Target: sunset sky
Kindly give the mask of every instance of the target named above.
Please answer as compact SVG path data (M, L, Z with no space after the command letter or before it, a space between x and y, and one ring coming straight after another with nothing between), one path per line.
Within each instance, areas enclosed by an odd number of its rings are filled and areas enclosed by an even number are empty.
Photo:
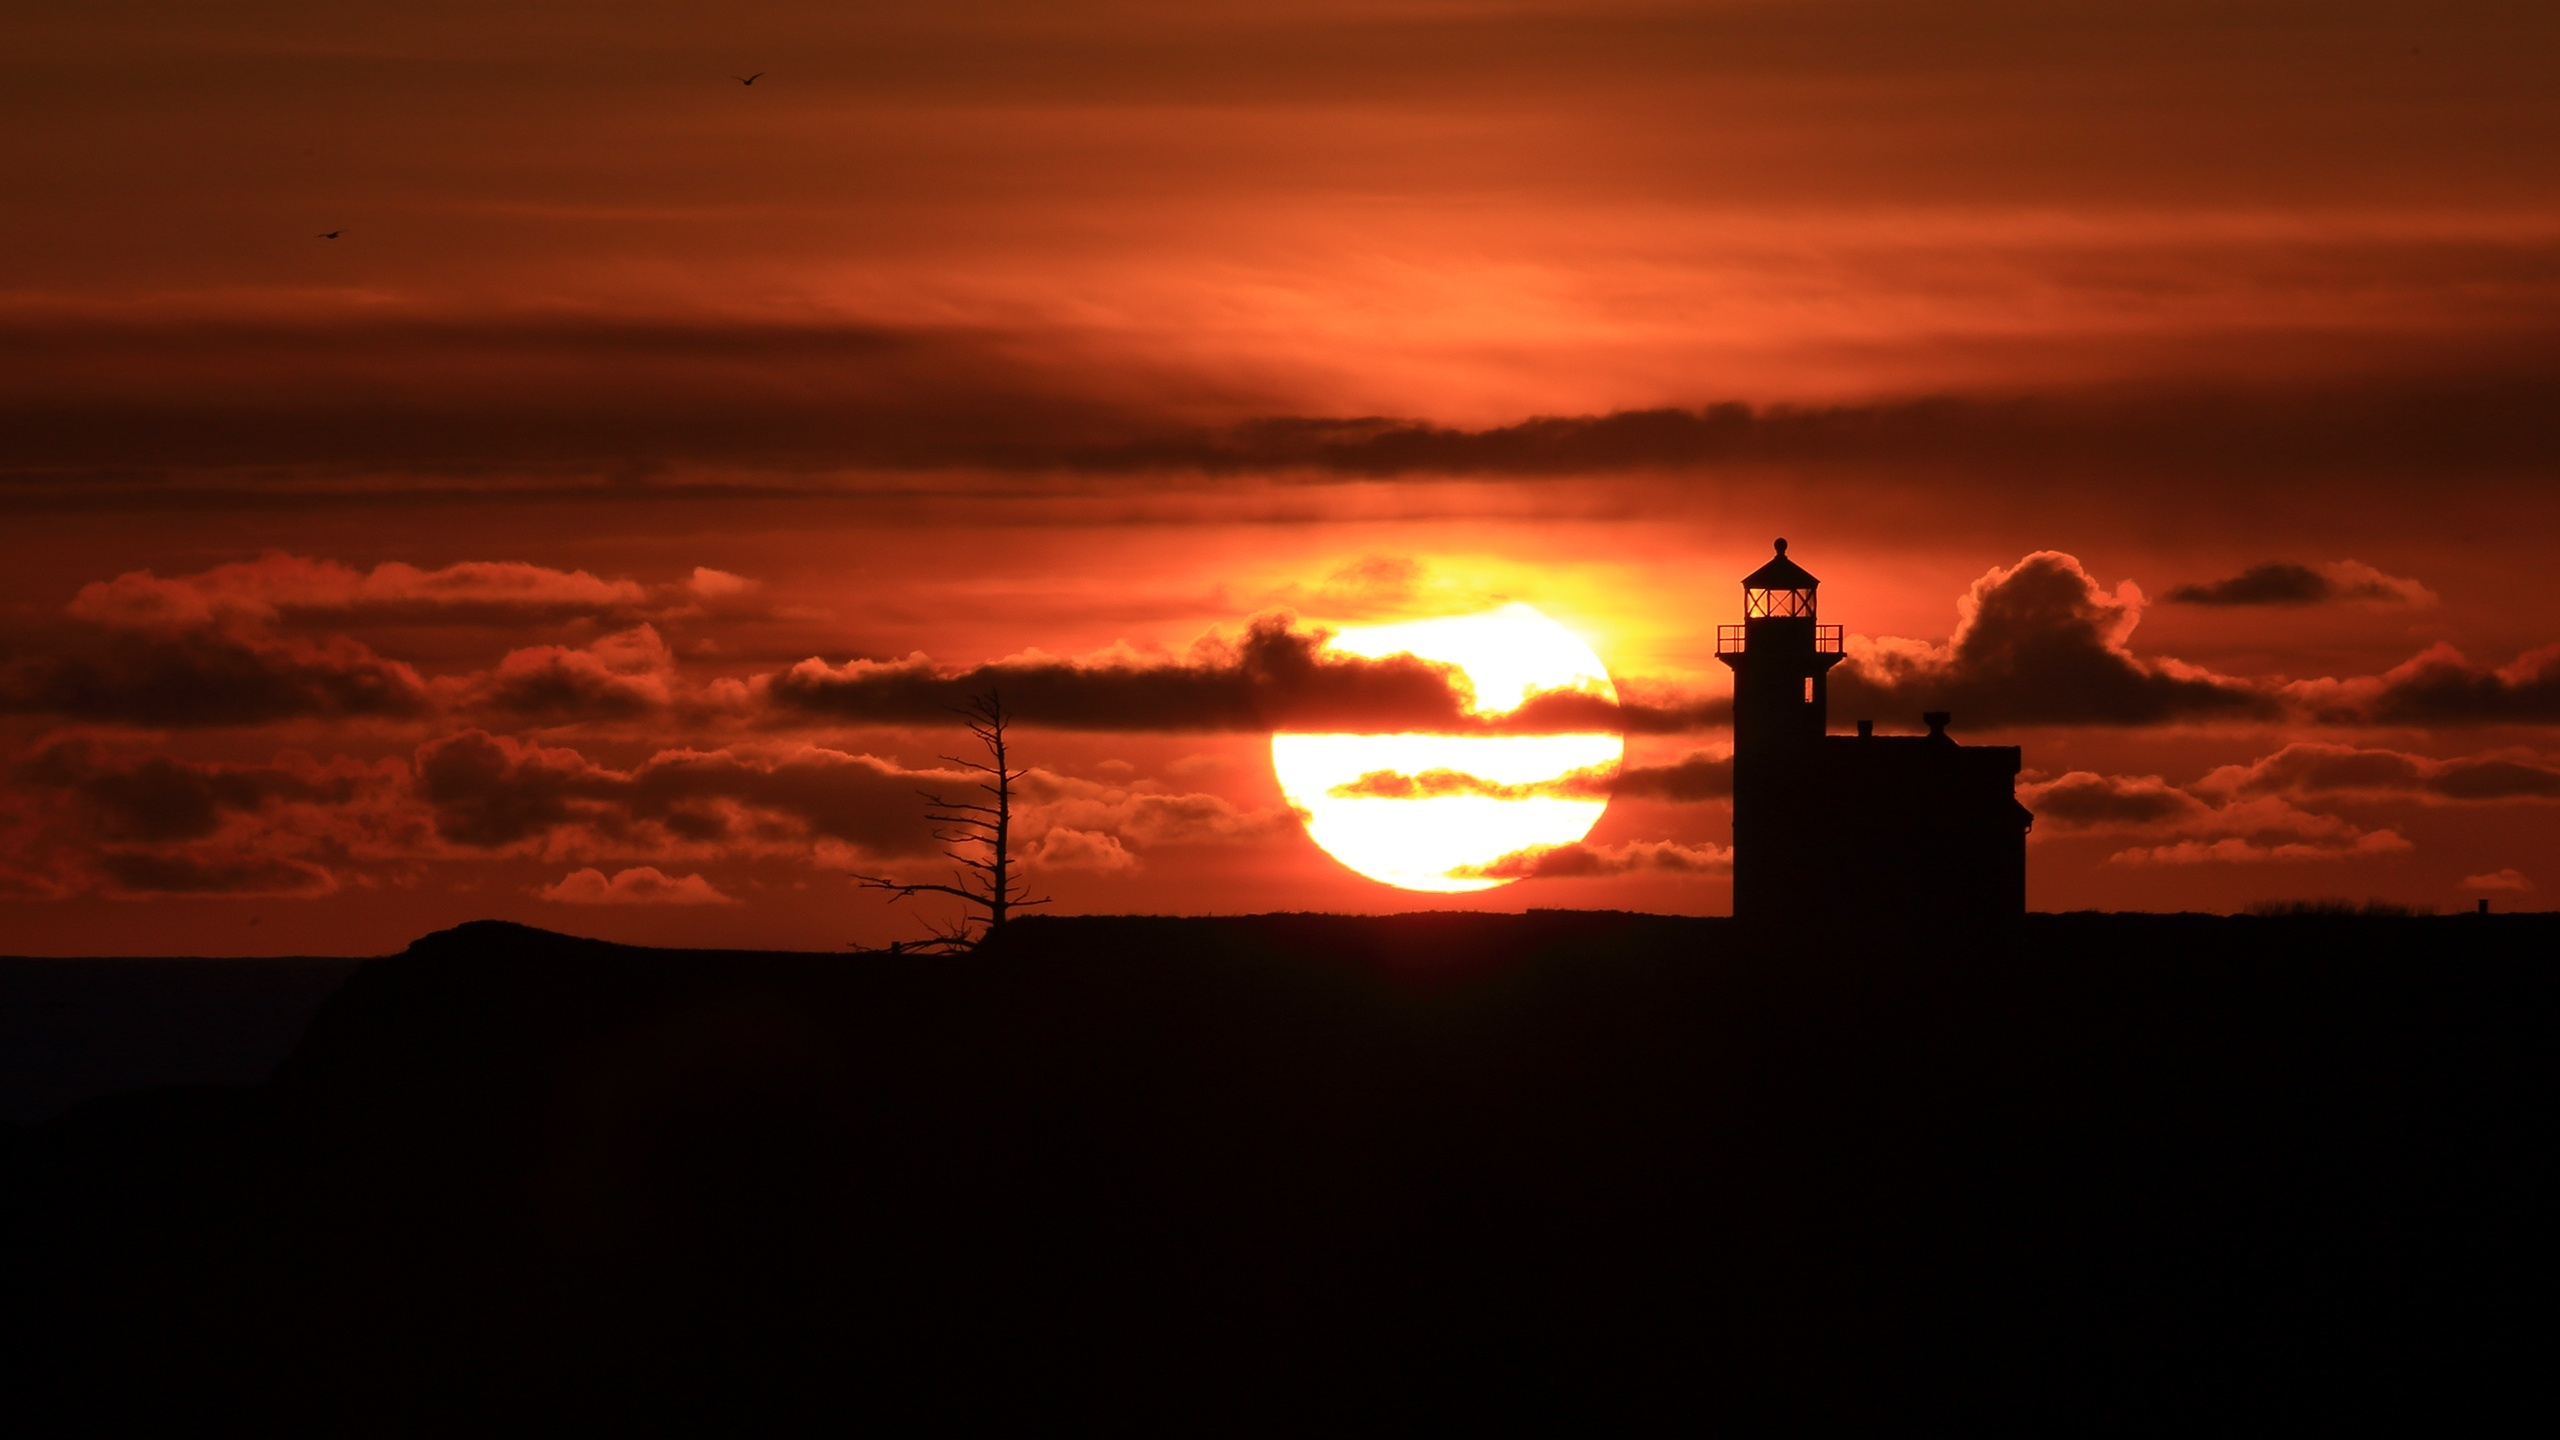
M377 952L475 916L629 940L829 948L923 934L853 874L938 875L916 791L967 741L944 704L997 682L1017 704L1032 884L1067 912L1729 907L1727 679L1712 640L1780 534L1850 636L1831 717L1904 732L1946 707L1962 740L2024 746L2032 908L2223 909L2294 897L2548 909L2560 862L2560 7L2519 3L1151 3L18 2L0 27L0 953ZM1365 880L1316 849L1272 774L1272 728L1401 732L1460 722L1447 671L1323 649L1327 630L1485 611L1518 600L1563 623L1609 667L1628 767L1597 829L1502 889L1443 896Z

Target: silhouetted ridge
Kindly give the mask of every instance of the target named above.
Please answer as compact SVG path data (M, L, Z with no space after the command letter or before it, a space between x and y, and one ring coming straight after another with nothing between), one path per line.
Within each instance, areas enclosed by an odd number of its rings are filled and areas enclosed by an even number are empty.
M470 921L419 937L401 952L408 955L428 955L453 952L489 953L506 951L537 952L554 955L577 952L598 953L639 950L649 948L570 935L510 921L486 919Z
M106 1432L155 1434L221 1417L243 1429L642 1428L1384 1428L1494 1418L1546 1428L1874 1428L1935 1409L2152 1404L2177 1412L2278 1372L2264 1347L2480 1339L2475 1358L2547 1329L2548 1116L2559 922L2550 917L2031 916L2004 937L1915 925L1865 938L1707 919L1547 913L1492 915L1026 918L972 956L683 951L612 945L496 923L455 927L360 969L267 1090L128 1097L26 1135L9 1204L26 1392L76 1396Z

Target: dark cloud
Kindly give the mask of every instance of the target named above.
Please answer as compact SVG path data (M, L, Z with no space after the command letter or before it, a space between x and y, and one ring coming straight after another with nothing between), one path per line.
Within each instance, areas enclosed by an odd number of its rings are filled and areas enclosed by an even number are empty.
M1666 766L1594 767L1546 780L1518 784L1498 782L1454 769L1433 769L1415 773L1387 770L1368 772L1327 792L1334 798L1420 799L1459 795L1509 800L1532 798L1597 799L1625 797L1692 802L1730 797L1732 790L1732 758L1700 752Z
M227 814L253 813L284 801L338 804L353 798L358 783L353 775L320 773L317 767L295 768L191 762L167 756L150 756L126 765L117 763L89 744L66 742L49 745L18 767L15 778L23 785L71 792L96 833L111 841L163 842L199 839L214 834Z
M417 794L432 807L437 834L457 844L487 849L509 845L547 832L597 810L628 786L625 778L591 764L572 751L534 747L476 730L432 742L418 750L415 769Z
M1645 871L1720 875L1731 870L1732 850L1712 845L1686 846L1664 840L1601 846L1578 842L1564 845L1533 847L1508 854L1481 865L1451 867L1451 877L1508 880L1605 877Z
M9 772L10 788L0 791L0 826L15 875L40 878L42 894L176 894L313 895L332 892L344 869L414 856L430 832L406 797L406 769L395 761L370 764L342 757L325 762L291 751L262 764L190 759L148 749L159 742L124 733L45 740Z
M1916 483L2012 496L2042 495L2052 474L2139 477L2146 505L2183 493L2228 501L2233 478L2269 496L2426 474L2434 485L2509 495L2560 460L2560 400L2532 336L2463 360L2412 360L2409 374L2274 387L1966 393L1823 405L1747 401L1559 415L1467 428L1419 417L1292 414L1293 395L1270 380L1172 375L1162 357L1114 335L753 320L343 318L284 323L201 318L152 324L106 312L0 322L0 511L353 505L840 497L928 507L1187 489L1214 509L1236 476L1288 483L1459 478L1539 480L1624 476L1686 496L1700 480L1819 475L1826 486L1908 494ZM377 572L355 602L435 617L552 604L563 614L628 602L593 593L410 596ZM2074 486L2073 512L2126 503L2127 491ZM1392 589L1392 574L1350 580Z
M96 313L62 325L20 316L0 330L2 475L127 479L259 469L274 487L361 475L442 476L486 488L499 478L648 475L662 467L703 464L797 472L813 468L1050 470L1178 423L1161 403L1132 407L1113 394L1143 390L1154 369L1125 360L1103 385L1064 353L1083 348L1073 336L853 324L704 323L627 317L541 320L337 319L292 323L202 319L157 326Z
M307 897L330 893L339 887L330 872L318 865L284 856L211 856L151 851L109 851L95 860L113 890L131 894Z
M2175 586L2163 595L2168 602L2212 606L2301 606L2336 601L2363 601L2405 604L2425 603L2434 597L2415 581L2388 576L2358 562L2346 561L2317 569L2288 562L2271 562L2254 566L2236 576L2212 582Z
M1616 796L1657 799L1678 802L1695 802L1727 798L1732 795L1732 760L1730 754L1697 752L1667 766L1630 766L1621 770L1609 790Z
M1412 773L1390 770L1371 771L1327 791L1332 798L1424 799L1463 796L1510 800L1549 798L1595 800L1608 798L1615 766L1603 766L1570 772L1560 777L1525 783L1501 783L1455 769L1438 768Z
M602 836L629 837L641 826L653 827L678 840L749 842L759 837L802 844L813 838L838 841L876 853L912 853L932 849L931 830L916 790L955 778L938 772L911 772L872 758L807 747L761 756L722 751L667 751L626 772L598 765L572 750L539 747L474 729L421 746L416 763L416 794L431 807L436 833L455 845L494 850L578 826Z
M2560 766L2516 759L2480 758L2448 762L2425 781L2432 793L2454 800L2485 801L2525 798L2560 799Z
M1983 576L1960 601L1956 632L1944 646L1886 639L1854 648L1829 682L1833 713L1873 717L1951 710L1959 722L1980 725L2150 725L2185 719L2269 715L2276 709L2270 698L2244 683L2174 661L2138 658L2127 644L2144 600L2130 582L2110 595L2070 555L2045 550Z
M1285 414L1203 423L1265 397L1201 383L1169 384L1158 366L1087 335L973 328L609 318L457 321L344 317L295 323L202 319L156 324L100 313L63 321L20 315L1 330L0 472L38 490L76 475L93 481L260 471L273 489L353 475L548 480L630 477L711 468L772 474L963 469L1028 474L1570 477L1609 473L1891 466L2025 472L2063 468L2289 479L2387 471L2503 475L2560 458L2560 400L2544 370L2492 359L2444 373L2274 389L1991 397L1957 394L1835 405L1720 403L1539 417L1473 429L1406 417Z
M2279 561L2255 566L2234 577L2210 583L2181 585L2168 590L2163 598L2171 602L2207 605L2273 605L2310 604L2333 598L2334 588L2327 576L2304 566Z
M2502 668L2475 664L2450 644L2439 644L2379 676L2298 682L2286 688L2288 696L2314 718L2334 723L2391 725L2544 724L2560 722L2560 644L2529 651Z
M2524 752L2439 759L2392 750L2301 741L2246 765L2220 767L2195 784L2199 793L2309 797L2404 797L2478 803L2516 800L2560 800L2560 764Z
M48 714L77 719L170 728L251 725L291 719L420 715L432 708L426 687L414 670L344 636L317 640L234 634L218 628L142 633L74 625L0 664L0 713Z
M1629 734L1681 734L1728 723L1732 714L1729 695L1697 694L1639 681L1619 681L1617 702L1581 691L1534 691L1519 707L1488 727L1504 733L1589 733L1611 731Z
M1472 695L1460 671L1407 656L1378 659L1323 653L1327 631L1300 628L1285 611L1255 616L1240 640L1207 639L1181 659L1127 655L1081 660L1029 656L954 671L937 668L921 656L898 662L803 663L766 680L766 693L782 711L847 721L886 723L946 723L957 705L992 690L1000 694L1008 711L1026 724L1093 730L1245 731L1277 729L1452 732L1479 727L1465 711Z
M1530 419L1517 424L1469 430L1404 420L1292 418L1263 420L1181 446L1131 448L1128 460L1223 471L1297 470L1376 477L1407 475L1567 476L1654 470L1739 470L1777 466L1860 468L1884 465L2024 474L2056 465L2110 473L2173 471L2216 476L2250 473L2267 480L2418 467L2433 436L2451 446L2447 471L2493 471L2560 458L2560 424L2544 406L2560 401L2547 376L2523 368L2469 391L2462 384L2415 376L2387 386L2220 393L2071 395L2012 400L1959 395L1833 406L1723 404Z
M2134 828L2194 822L2209 816L2211 807L2204 801L2156 776L2121 776L2075 771L2052 781L2022 787L2021 798L2040 821L2066 828Z
M649 600L649 592L634 582L514 562L464 562L429 571L394 561L365 572L341 563L270 551L251 561L222 565L199 573L161 578L146 569L84 586L68 608L74 618L101 625L156 629L272 623L280 619L319 620L359 619L374 623L439 623L520 624L635 613Z

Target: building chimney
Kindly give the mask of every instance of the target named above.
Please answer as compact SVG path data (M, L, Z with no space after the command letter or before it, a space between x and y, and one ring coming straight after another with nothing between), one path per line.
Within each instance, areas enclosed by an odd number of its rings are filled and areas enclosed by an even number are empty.
M1870 719L1861 719L1856 722L1856 733L1861 738L1872 738L1874 722Z
M1927 726L1929 738L1946 739L1946 730L1951 721L1951 712L1943 711L1930 711L1923 714L1922 719Z

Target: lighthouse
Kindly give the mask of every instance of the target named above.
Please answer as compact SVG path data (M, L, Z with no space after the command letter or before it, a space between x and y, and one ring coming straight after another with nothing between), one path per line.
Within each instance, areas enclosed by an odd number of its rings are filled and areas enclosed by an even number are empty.
M1879 735L1872 720L1860 719L1853 735L1829 734L1829 672L1843 660L1842 627L1819 622L1816 578L1790 557L1781 538L1770 561L1743 578L1743 620L1717 628L1716 656L1734 672L1734 915L1756 923L1880 923L1985 924L2014 919L2025 911L2025 837L2033 817L2014 799L2022 752L2017 747L1961 746L1947 732L1953 716L1933 710L1919 717L1925 733Z

